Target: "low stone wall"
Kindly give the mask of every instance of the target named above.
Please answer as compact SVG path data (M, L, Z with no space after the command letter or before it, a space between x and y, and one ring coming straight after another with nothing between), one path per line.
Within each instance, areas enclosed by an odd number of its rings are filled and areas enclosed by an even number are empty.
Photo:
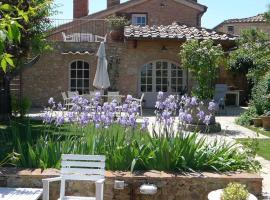
M144 172L132 174L128 172L123 173L121 172L110 172L106 172L105 192L104 196L106 200L184 200L206 200L209 192L213 190L223 188L230 182L239 182L247 185L250 192L259 197L262 191L262 179L259 175L243 173L224 175L210 173L194 174L183 175L153 171L149 172ZM54 177L59 175L59 171L54 169L43 170L37 169L24 169L4 168L0 168L0 187L35 187L39 188L42 187L42 179L45 178ZM89 196L94 195L95 188L93 183L83 182L68 182L67 187L67 194L72 195ZM158 191L156 195L152 196L148 196L140 194L139 189L140 185L145 183L150 183L158 185ZM56 200L59 195L59 183L52 183L50 186L50 200ZM127 186L124 190L114 190L114 180L124 180Z

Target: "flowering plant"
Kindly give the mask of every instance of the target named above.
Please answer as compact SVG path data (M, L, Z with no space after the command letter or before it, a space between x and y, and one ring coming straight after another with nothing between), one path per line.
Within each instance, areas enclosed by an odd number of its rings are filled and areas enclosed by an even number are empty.
M175 136L174 132L178 132L178 133L182 132L187 124L202 124L209 125L213 123L213 118L215 114L217 107L216 102L215 104L212 100L208 105L201 101L196 97L181 96L181 98L177 98L172 95L166 98L165 97L163 92L159 92L157 97L157 101L155 106L156 110L155 109L156 119L154 127L154 132L158 135L162 135L166 132L166 136ZM178 127L176 131L175 127ZM178 117L177 115L178 112ZM158 134L157 132L158 129Z
M182 65L186 67L186 69L190 71L196 80L197 84L195 84L192 93L201 100L205 100L212 99L214 94L214 82L217 77L217 70L221 62L224 55L221 45L214 45L213 41L211 40L197 41L199 40L189 40L183 45L180 53L181 61Z
M108 128L115 123L117 123L127 128L129 127L133 128L137 128L137 119L139 115L139 104L135 101L133 101L133 97L131 95L127 95L127 97L125 101L122 105L118 106L116 99L109 103L108 102L102 103L101 93L97 92L94 97L94 98L89 101L81 96L73 96L71 103L73 104L70 111L66 111L61 103L56 104L53 98L50 98L48 102L49 106L46 110L43 116L43 123L53 123L57 126L61 126L63 123L67 122L79 125L84 127L90 124L94 124L96 128ZM62 111L60 113L55 111ZM142 126L145 127L145 124Z

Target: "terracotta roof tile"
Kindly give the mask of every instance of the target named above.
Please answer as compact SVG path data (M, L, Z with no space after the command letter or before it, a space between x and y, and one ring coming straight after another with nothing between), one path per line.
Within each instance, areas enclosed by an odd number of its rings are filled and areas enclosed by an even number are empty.
M226 20L222 23L241 23L241 22L245 23L260 22L266 22L266 20L263 15L263 14L258 14L258 15L246 18L242 18L232 19Z
M132 25L125 27L125 29L124 33L126 38L130 39L134 38L141 39L145 38L152 39L172 39L183 40L196 39L203 40L207 39L220 40L236 40L236 37L232 35L220 33L213 30L202 28L194 27L190 27L185 25L181 25L177 23L173 23L172 25L164 26L163 25L159 26L136 26Z

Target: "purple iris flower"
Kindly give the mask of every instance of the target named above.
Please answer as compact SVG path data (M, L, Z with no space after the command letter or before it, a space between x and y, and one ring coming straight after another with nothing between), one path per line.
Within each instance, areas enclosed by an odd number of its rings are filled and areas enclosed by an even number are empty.
M57 126L61 126L64 122L64 117L62 115L58 115L55 120L56 127Z
M149 118L145 118L143 119L142 128L143 130L147 130L147 129L149 125Z
M203 122L204 124L209 125L211 121L211 117L213 116L209 115L206 115Z
M48 104L51 105L55 104L54 100L55 99L51 97L50 99L49 97Z
M190 103L191 106L197 106L198 104L197 98L196 97L192 97Z
M50 112L45 112L43 116L43 123L52 123L53 119L53 118Z
M164 94L161 90L159 93L158 91L157 100L159 101L163 99L164 98Z
M217 108L217 106L215 102L212 101L210 102L209 103L208 109L211 111L215 111Z
M199 114L198 112L197 117L200 119L198 120L202 120L202 122L205 118L205 113L203 111L199 111Z

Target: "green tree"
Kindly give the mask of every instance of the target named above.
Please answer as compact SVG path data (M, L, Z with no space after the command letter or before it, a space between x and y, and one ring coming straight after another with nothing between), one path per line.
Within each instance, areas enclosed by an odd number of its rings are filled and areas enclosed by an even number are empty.
M194 87L192 93L196 96L202 100L209 99L213 98L214 92L214 84L217 77L217 71L223 59L224 53L221 45L214 45L214 42L211 40L197 41L199 40L188 40L182 47L180 54L182 64L185 68L191 72L197 83Z
M259 81L262 76L270 69L270 51L269 36L267 33L254 29L248 29L243 31L238 39L237 44L237 49L230 54L229 68L233 71L237 72L241 72L246 74L248 79L252 81L255 85Z
M264 16L269 23L270 21L270 4L268 7L268 11L264 13Z
M6 119L11 115L10 81L23 70L24 67L32 66L37 61L37 57L29 62L29 58L34 57L46 49L47 49L48 45L45 39L46 37L46 32L50 26L49 16L53 15L53 5L52 0L4 0L0 2L0 102L1 100L0 109L0 120ZM29 63L26 65L23 63Z

